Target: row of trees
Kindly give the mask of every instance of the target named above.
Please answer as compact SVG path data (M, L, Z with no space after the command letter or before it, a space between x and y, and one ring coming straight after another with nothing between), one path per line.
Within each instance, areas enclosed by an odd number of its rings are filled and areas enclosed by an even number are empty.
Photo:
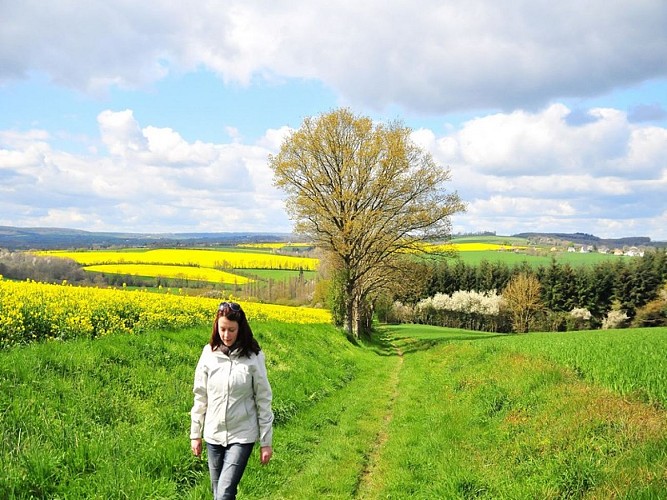
M453 265L445 261L433 266L423 288L390 304L386 301L381 310L385 320L418 322L443 326L503 332L523 332L531 330L556 331L596 328L612 328L629 325L640 326L667 325L667 252L663 249L646 254L641 258L604 262L591 267L573 267L553 260L548 266L530 267L527 263L511 268L501 262L485 262L478 266L470 266L459 261Z
M84 270L81 265L72 259L52 256L39 256L25 251L0 251L0 275L9 279L24 281L28 279L45 283L67 283L88 286L111 286L118 287L125 286L140 287L159 286L180 288L185 287L201 288L209 286L207 283L189 279L185 277L170 278L158 277L151 279L129 274L103 273L89 273Z
M540 298L544 308L556 312L569 312L577 308L587 309L592 315L593 324L599 326L602 320L612 308L624 310L631 319L635 316L637 310L656 298L663 284L667 279L667 252L664 248L644 253L643 257L623 258L598 263L592 266L572 266L553 259L549 265L533 267L526 262L518 266L511 267L502 261L490 262L484 261L476 266L466 264L458 259L453 265L446 259L432 266L432 273L425 283L424 288L412 296L396 297L401 301L415 303L420 300L440 293L451 294L461 290L483 292L504 290L513 278L521 274L535 277L540 285Z
M31 279L35 281L50 283L66 281L72 283L91 284L90 278L81 267L74 260L45 256L38 256L23 252L12 252L0 250L0 275L11 279L20 280Z

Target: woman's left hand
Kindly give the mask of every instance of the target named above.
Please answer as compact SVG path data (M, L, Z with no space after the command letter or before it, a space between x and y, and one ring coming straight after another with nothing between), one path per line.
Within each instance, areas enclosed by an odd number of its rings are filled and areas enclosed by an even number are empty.
M202 450L202 439L200 438L198 439L191 439L191 448L194 455L198 457L201 456Z
M272 447L270 446L264 446L260 448L260 461L262 465L264 465L268 464L272 456Z

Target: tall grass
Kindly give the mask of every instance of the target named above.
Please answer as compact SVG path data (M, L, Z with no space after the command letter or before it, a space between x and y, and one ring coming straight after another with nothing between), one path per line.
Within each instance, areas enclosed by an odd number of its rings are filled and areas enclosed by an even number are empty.
M208 491L208 474L205 462L190 455L188 434L194 366L209 335L208 328L177 332L150 332L140 336L118 335L92 340L35 344L0 352L0 461L3 471L0 475L0 498L179 498L189 495L193 498L206 498ZM266 353L268 367L275 393L276 425L280 428L315 404L344 387L359 376L360 368L355 350L338 331L327 325L296 325L267 321L255 321L253 326L259 341ZM276 462L280 462L286 454L284 450L276 452ZM257 489L250 474L248 489ZM261 483L267 476L255 479Z
M269 466L260 466L255 451L241 485L239 498L303 499L318 498L659 498L667 489L667 417L652 389L665 369L657 357L641 368L651 350L659 357L664 351L664 330L649 330L510 336L409 325L389 328L372 342L353 345L337 329L325 324L298 324L256 320L251 324L266 354L276 417L274 456ZM54 341L0 350L0 464L0 498L132 498L210 498L206 461L191 456L188 435L193 369L209 334L208 327L171 332L147 332L141 335L113 335L93 340ZM633 396L621 396L625 389L612 383L624 373L634 380ZM631 346L649 337L645 355ZM609 381L593 373L607 365ZM603 343L592 333L611 334ZM578 369L567 361L576 358Z
M579 377L602 385L622 395L634 395L646 402L667 408L667 328L638 328L632 329L534 333L526 335L505 335L420 325L396 325L385 327L385 332L396 339L429 340L433 343L456 340L486 339L485 345L490 349L503 349L523 353L532 357L543 357L567 367L575 372Z
M604 330L561 333L535 333L531 335L506 337L492 341L499 346L534 356L543 356L566 366L573 370L581 378L603 385L623 395L636 395L646 402L667 408L667 327L613 330Z
M472 340L452 341L466 332L442 330L439 341L436 329L402 327L388 332L405 354L387 440L381 448L374 474L359 492L362 498L509 498L514 499L551 498L661 498L667 489L667 421L664 410L646 405L636 399L624 399L609 389L583 381L576 372L529 347L549 344L549 339L537 335L533 343L522 343L519 337L477 338ZM615 358L628 366L641 363L640 357L627 357L627 352ZM575 341L585 345L586 338L574 337Z
M76 340L69 343L53 342L19 348L0 353L0 426L3 430L0 453L4 473L0 476L0 498L132 498L167 497L194 484L205 472L202 466L187 455L187 444L181 435L187 412L190 369L203 338L187 335L176 338L166 334L148 334L144 336L116 336L95 340Z

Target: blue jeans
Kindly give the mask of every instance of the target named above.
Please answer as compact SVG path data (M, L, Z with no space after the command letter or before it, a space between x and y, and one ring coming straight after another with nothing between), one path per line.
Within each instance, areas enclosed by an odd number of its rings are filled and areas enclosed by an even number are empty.
M245 469L255 443L241 444L231 444L225 446L207 443L208 463L214 500L236 499L237 488Z

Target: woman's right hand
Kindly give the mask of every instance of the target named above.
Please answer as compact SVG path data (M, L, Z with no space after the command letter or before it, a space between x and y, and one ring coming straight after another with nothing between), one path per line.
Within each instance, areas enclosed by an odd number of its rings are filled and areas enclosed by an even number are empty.
M202 450L202 440L203 439L200 438L196 439L191 439L191 448L194 455L198 457L201 456Z

